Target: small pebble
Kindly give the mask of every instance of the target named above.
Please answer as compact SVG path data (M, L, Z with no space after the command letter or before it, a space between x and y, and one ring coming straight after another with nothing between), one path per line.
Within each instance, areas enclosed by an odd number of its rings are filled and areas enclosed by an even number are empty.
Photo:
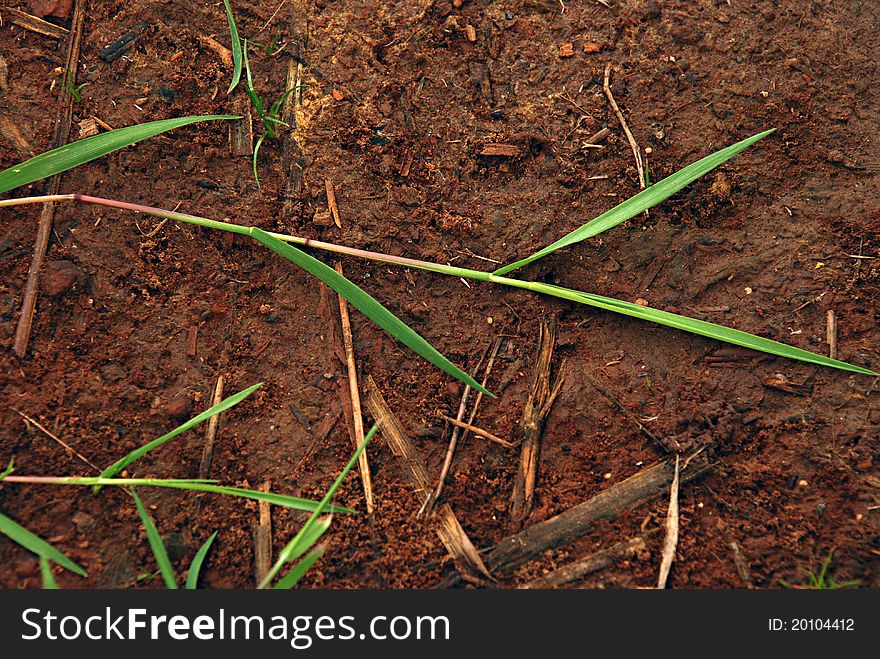
M176 419L181 419L185 417L188 417L193 407L193 401L189 396L181 395L172 399L166 406L166 411L171 418Z
M82 278L82 272L74 263L64 260L59 261L50 261L45 264L41 279L41 290L44 295L48 297L58 297L63 295L72 289Z

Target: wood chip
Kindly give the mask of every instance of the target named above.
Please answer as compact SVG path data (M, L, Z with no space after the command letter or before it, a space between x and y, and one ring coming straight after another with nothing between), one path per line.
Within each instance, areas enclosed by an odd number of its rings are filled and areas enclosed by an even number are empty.
M2 11L10 17L11 22L25 29L56 39L65 39L69 34L69 30L58 26L26 13L18 9L10 7L4 7Z
M329 210L332 216L334 222L338 228L342 228L333 182L328 178L325 182Z
M666 536L661 556L661 561L657 589L665 589L677 547L679 535L679 504L680 456L676 455L675 461L674 476L670 488L670 499L666 523Z
M560 46L559 55L560 58L568 58L574 56L574 47L572 43L565 43Z
M214 448L219 426L220 418L219 413L212 416L208 421L205 443L203 447L199 470L199 479L208 479L213 460ZM214 392L211 401L211 407L218 405L223 398L224 377L219 375L216 382Z
M511 144L495 143L487 143L482 146L480 153L483 156L510 157L518 157L522 155L522 152L519 146Z
M466 38L470 42L475 42L477 39L476 31L473 25L467 24L464 29Z
M231 50L230 50L211 37L205 36L199 36L198 38L201 44L218 56L225 67L229 68L233 68L233 58Z

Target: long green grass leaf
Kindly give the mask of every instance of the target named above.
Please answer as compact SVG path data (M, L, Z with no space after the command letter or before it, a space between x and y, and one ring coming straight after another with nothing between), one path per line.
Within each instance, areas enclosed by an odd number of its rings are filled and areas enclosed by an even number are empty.
M318 508L318 502L311 500L270 492L217 485L212 481L193 479L157 479L78 477L66 477L14 476L7 478L7 482L25 483L47 485L66 485L99 487L110 486L136 486L161 487L181 490L200 491L266 502L272 504L305 511L312 511ZM330 506L329 512L340 513L354 513L355 511L339 506Z
M122 128L86 138L48 151L0 172L0 194L33 182L68 170L120 149L173 129L199 122L215 120L237 119L237 116L217 115L183 117L157 121Z
M868 369L857 366L739 330L684 316L611 298L551 285L528 281L527 289L537 292L648 321L769 354L814 364L867 375L880 375Z
M249 231L254 239L302 268L319 279L339 294L390 335L445 372L473 388L490 396L495 397L472 377L458 368L415 331L410 328L365 291L321 261L253 226Z
M140 498L132 487L130 492L135 502L137 510L146 531L148 540L163 579L168 589L175 590L179 588L168 554L157 528L152 518L144 506Z
M659 181L620 204L532 255L524 259L498 269L493 274L502 275L529 264L553 252L604 232L658 204L761 139L772 133L775 128L755 135L718 151L698 161Z
M131 463L140 458L150 451L197 425L222 412L238 404L263 385L258 383L227 398L179 426L170 432L136 449L108 467L101 474L102 478L112 478Z
M197 589L200 572L205 559L212 544L218 535L218 531L215 531L202 545L194 557L188 572L187 578L185 584L185 589L192 590Z
M40 559L41 575L43 583L43 589L50 590L55 590L59 588L53 572L51 561L41 555Z
M304 538L309 537L312 527L316 525L321 515L330 508L329 502L372 439L378 429L378 425L374 424L366 436L363 443L357 448L347 464L333 483L301 529L282 550L269 572L257 588L266 588L290 559Z
M225 6L228 22L231 39L231 47L233 59L233 77L230 85L226 93L230 95L239 82L242 71L242 50L241 43L234 16L229 0L223 0Z
M37 555L50 560L83 577L88 576L84 569L75 563L50 544L2 513L0 513L0 532L7 536L13 541Z
M292 589L303 577L313 565L318 560L325 554L325 547L318 547L306 556L287 574L278 581L273 587L273 589Z

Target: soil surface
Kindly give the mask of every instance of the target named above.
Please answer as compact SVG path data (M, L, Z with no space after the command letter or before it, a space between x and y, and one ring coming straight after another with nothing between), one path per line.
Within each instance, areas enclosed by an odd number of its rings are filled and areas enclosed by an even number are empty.
M754 0L570 1L291 0L286 3L234 0L239 30L248 39L255 86L270 103L281 96L290 64L304 85L295 96L295 128L260 149L258 188L247 156L231 155L228 122L198 123L64 173L61 189L167 208L381 252L482 269L526 256L639 191L632 150L601 88L605 65L612 64L612 89L656 180L717 149L772 126L777 132L645 215L521 270L516 275L648 304L826 353L826 312L837 315L840 359L880 369L880 165L879 4L848 0L781 3ZM475 425L513 442L527 397L542 317L556 320L554 371L566 374L544 429L534 504L525 526L559 513L678 451L709 444L712 469L681 489L680 543L668 585L675 588L744 588L804 584L829 556L832 577L880 588L880 388L873 378L757 355L669 329L517 290L345 258L344 272L459 365L472 372L497 336L503 341ZM207 408L219 374L229 394L260 381L264 388L222 417L210 476L224 483L319 498L353 452L343 404L348 390L336 297L298 268L243 238L97 207L59 205L28 355L18 359L11 349L40 209L36 206L0 211L0 461L22 475L94 475L20 413L32 418L101 467ZM78 75L83 100L75 104L72 139L93 116L113 127L178 116L231 113L248 107L242 86L227 97L231 69L203 38L230 45L220 2L83 0L87 8ZM360 479L353 471L336 499L361 514L335 516L326 555L301 583L304 588L431 588L457 572L400 466L381 434L368 452L377 510L366 516ZM9 484L0 487L0 510L51 542L88 570L88 579L60 571L60 587L162 587L134 505L124 491ZM437 479L451 432L440 416L457 414L463 387L351 312L361 382L372 376ZM181 576L206 536L220 530L202 574L204 588L253 587L256 506L229 498L141 488ZM3 167L49 148L67 42L29 32L3 16L0 51L7 67L0 106L25 140L0 139ZM476 547L485 550L521 527L508 514L520 451L470 436L458 447L443 494ZM595 527L589 534L497 580L513 588L553 568L665 524L665 494ZM196 477L206 430L200 426L130 466L131 476ZM657 580L662 532L651 534L645 550L571 585L590 587L651 587ZM40 587L39 564L33 555L0 536L0 587ZM272 508L274 551L279 551L302 524L306 513ZM103 47L148 21L127 54L107 64L98 57ZM333 182L341 227L328 220L327 179ZM605 125L611 130L599 149L582 145ZM487 144L505 144L504 155L483 155ZM191 328L198 327L195 357L188 352ZM10 194L42 194L42 182ZM662 441L648 439L635 419Z

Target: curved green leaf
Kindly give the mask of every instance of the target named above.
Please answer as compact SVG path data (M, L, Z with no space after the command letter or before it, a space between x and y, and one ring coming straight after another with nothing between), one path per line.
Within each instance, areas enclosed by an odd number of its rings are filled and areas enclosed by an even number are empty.
M147 511L138 495L132 487L130 492L136 504L137 510L146 531L149 543L162 576L167 588L174 590L179 588L169 556L159 533L152 518Z
M231 47L233 59L233 77L227 92L228 95L234 90L240 80L242 69L242 50L239 36L232 9L229 0L223 0L227 15L231 40Z
M4 514L0 513L0 533L2 533L18 544L41 557L48 559L83 577L88 576L84 569L75 563L54 547Z
M215 120L237 119L237 116L219 115L207 115L185 117L155 121L114 130L77 141L40 154L24 162L0 172L0 194L33 182L68 170L120 149L173 129L199 122Z
M226 410L238 404L263 385L258 383L225 399L166 434L134 450L101 472L100 477L105 478L112 478L130 464L152 450L193 427Z
M216 530L202 545L194 557L189 570L185 584L185 589L192 590L197 588L201 568L208 552L213 542L219 533Z
M277 582L272 589L292 589L303 577L317 560L321 558L325 552L326 548L322 546L311 552L306 556L288 573Z
M756 142L775 131L775 128L755 135L718 151L684 168L647 188L620 204L532 255L524 259L497 269L493 274L502 275L529 264L553 252L604 232L658 204Z
M249 232L252 237L275 252L299 266L323 282L339 294L390 335L439 368L474 389L494 398L493 394L487 390L472 377L458 368L415 331L410 328L365 291L324 263L300 250L255 227L250 227Z
M59 588L53 572L51 561L41 555L40 560L41 575L43 583L43 589L48 590L55 590Z

